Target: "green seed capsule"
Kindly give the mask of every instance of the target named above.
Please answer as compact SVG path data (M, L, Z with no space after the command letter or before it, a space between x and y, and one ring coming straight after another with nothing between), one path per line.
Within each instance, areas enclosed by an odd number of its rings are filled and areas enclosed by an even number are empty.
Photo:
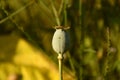
M70 39L69 41L69 36L67 32L65 30L61 29L56 29L56 30L53 36L52 42L52 46L55 52L57 52L59 55L59 53L62 54L69 48L69 43Z

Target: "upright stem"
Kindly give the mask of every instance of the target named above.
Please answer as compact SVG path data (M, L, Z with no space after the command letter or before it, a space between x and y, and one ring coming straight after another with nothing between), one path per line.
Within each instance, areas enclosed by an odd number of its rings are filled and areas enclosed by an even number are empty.
M83 22L83 13L82 4L82 0L79 0L79 25L77 26L80 26L80 32L81 36L79 41L83 41L81 40L84 39L84 35L83 32L84 34L83 27L84 29ZM79 75L79 78L77 79L83 80L83 70L82 63L80 63L80 68L78 69L80 69L79 73L80 71ZM83 57L82 56L81 54L81 61Z
M67 26L67 17L66 4L66 0L64 0L64 4L63 7L64 5L63 11L64 9L64 26Z
M62 65L63 55L59 53L58 55L59 67L59 80L63 80L62 69Z
M58 13L54 5L52 0L50 0L52 9L53 9L53 11L56 21L57 25L60 26L61 25L59 15L58 17Z
M110 70L110 53L111 55L110 50L110 34L109 27L107 27L107 36L106 34L107 38L107 52L105 65L104 73L103 76L104 74L104 79L106 80L107 78L107 76Z

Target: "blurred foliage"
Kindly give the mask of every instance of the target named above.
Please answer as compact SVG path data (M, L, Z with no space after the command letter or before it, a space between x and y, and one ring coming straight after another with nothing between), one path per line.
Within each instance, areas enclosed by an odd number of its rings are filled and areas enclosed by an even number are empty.
M51 44L52 37L54 33L54 26L58 25L56 19L55 13L53 10L53 7L56 9L60 22L62 26L66 26L65 22L65 18L64 9L66 12L66 16L67 25L71 27L69 31L71 38L71 43L70 50L64 54L64 72L65 70L64 79L67 80L116 80L120 79L120 27L120 0L65 0L67 4L64 4L64 0L0 0L0 80L6 80L8 75L11 74L22 75L23 80L57 80L58 78L57 58L57 54L53 50ZM66 5L66 9L64 8Z

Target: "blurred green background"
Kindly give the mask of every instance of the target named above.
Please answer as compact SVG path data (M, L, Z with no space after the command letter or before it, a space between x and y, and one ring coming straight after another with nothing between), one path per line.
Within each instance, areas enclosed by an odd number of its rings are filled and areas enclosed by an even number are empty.
M59 76L58 71L58 67L57 54L53 50L51 45L52 37L55 31L54 26L58 25L57 20L59 18L61 26L68 26L72 27L68 30L71 39L70 44L70 49L64 55L64 63L63 61L64 67L63 66L64 71L63 74L64 80L119 80L120 78L120 21L120 0L0 0L0 80L58 80ZM17 77L19 79L9 79L13 77ZM58 17L55 17L57 13Z

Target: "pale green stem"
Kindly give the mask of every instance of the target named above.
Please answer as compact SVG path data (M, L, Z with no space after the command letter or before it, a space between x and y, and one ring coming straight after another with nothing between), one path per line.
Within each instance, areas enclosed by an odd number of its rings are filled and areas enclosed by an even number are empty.
M61 13L62 12L63 6L64 1L62 0L61 1L61 2L59 10L59 17Z
M64 26L67 26L67 16L66 5L66 0L64 0Z
M56 11L54 4L52 3L54 2L50 0L51 4L51 6L53 10L54 15L58 26L60 26L60 21L57 10Z
M63 54L59 53L58 56L59 68L59 80L63 80L62 70L62 66Z

